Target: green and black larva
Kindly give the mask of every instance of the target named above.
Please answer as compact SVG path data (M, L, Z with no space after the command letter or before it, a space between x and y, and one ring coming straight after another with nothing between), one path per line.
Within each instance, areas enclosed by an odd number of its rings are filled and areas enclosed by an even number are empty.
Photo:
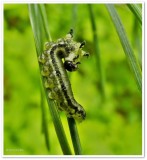
M47 42L45 45L45 51L40 55L38 59L41 64L42 68L41 73L43 77L44 75L45 81L45 86L48 91L48 97L56 101L58 107L61 111L65 111L68 117L71 117L79 121L81 121L86 118L86 114L82 106L74 99L72 90L71 89L71 85L68 78L66 70L70 71L74 71L78 69L78 64L80 64L80 61L83 56L88 56L89 54L82 50L83 45L84 46L85 42L79 43L73 41L72 36L73 32L72 30L65 36L67 37L59 39L55 42Z

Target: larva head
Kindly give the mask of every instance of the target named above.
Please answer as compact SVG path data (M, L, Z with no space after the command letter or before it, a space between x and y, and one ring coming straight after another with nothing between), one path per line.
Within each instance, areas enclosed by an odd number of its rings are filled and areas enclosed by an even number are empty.
M76 71L78 69L78 65L73 63L72 61L65 61L64 64L65 69L71 72L74 71Z

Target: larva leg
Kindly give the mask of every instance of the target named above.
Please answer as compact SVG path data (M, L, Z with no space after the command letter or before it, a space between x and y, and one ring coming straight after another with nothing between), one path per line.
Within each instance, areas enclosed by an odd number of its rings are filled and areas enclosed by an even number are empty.
M43 66L41 71L41 75L44 76L48 76L50 74L49 67L47 66Z
M54 92L50 91L48 93L48 97L51 99L55 100L56 96Z
M51 48L54 43L55 42L46 42L45 45L45 49L48 50Z
M62 102L56 102L57 106L60 111L64 111L63 107Z
M82 43L81 41L81 44L79 48L83 48L85 46L86 42L87 41L83 41Z
M89 57L89 53L88 52L82 51L82 56Z
M54 87L55 87L55 85L53 81L53 80L48 77L47 78L44 83L45 87L46 88L50 88L50 89Z
M61 95L62 96L60 92L60 89L56 86L57 87L50 88L50 91L48 95L50 96L48 97L57 101L60 101L60 96L62 99Z
M38 58L39 63L40 63L44 64L46 61L45 55L43 54L41 54Z

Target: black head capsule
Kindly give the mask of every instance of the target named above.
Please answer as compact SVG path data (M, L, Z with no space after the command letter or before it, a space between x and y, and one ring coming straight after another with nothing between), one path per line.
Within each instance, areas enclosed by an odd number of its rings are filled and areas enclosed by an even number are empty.
M65 61L64 64L65 69L71 72L74 71L76 71L78 69L78 65L77 64L73 64L72 61Z

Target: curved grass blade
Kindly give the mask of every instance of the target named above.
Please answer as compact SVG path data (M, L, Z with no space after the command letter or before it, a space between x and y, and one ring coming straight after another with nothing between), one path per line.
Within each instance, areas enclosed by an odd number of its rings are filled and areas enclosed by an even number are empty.
M69 126L71 137L74 149L76 155L82 155L82 150L80 142L80 140L77 128L75 120L72 118L67 118Z
M137 61L133 51L131 47L127 37L126 34L125 30L121 21L118 14L117 13L113 4L108 4L106 5L113 22L118 35L123 48L125 53L131 69L133 73L135 80L140 91L142 91L142 83L141 70L139 65Z
M49 34L47 37L44 31L45 29L43 23L47 24L44 22L42 22L42 16L44 16L44 14L42 14L40 8L38 4L29 4L29 11L31 24L34 35L35 42L36 48L37 56L39 56L43 50L43 45L45 41L45 39L47 39L49 38ZM57 136L60 143L60 145L64 154L69 155L71 155L72 154L66 137L59 114L57 109L55 105L54 104L53 100L50 99L49 100L47 91L44 86L44 88L46 97L53 121ZM44 78L41 76L43 84L44 84ZM39 66L41 70L41 66L39 64ZM48 21L46 20L45 20L46 22Z
M137 19L135 18L134 17L134 22L132 30L132 38L133 48L136 48L137 53L137 57L140 67L142 67L142 41L140 41L140 25Z
M139 5L137 4L127 4L127 5L129 8L133 13L136 17L142 26L142 11Z

